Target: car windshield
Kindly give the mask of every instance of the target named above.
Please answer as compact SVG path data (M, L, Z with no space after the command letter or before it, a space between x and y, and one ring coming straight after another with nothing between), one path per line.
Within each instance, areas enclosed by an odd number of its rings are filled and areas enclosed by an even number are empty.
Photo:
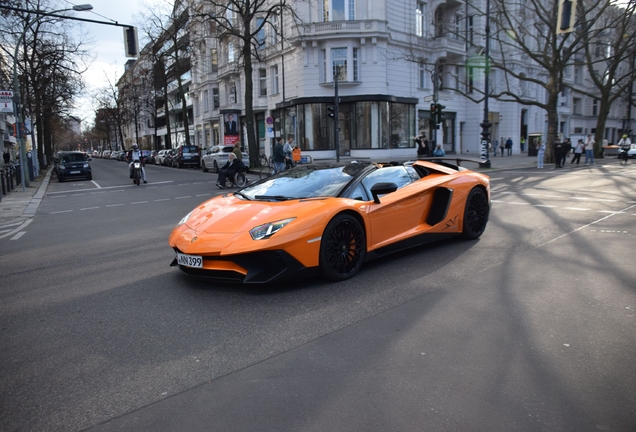
M86 156L83 154L77 153L79 154L70 154L62 155L61 159L61 163L82 162L86 161Z
M361 171L368 167L368 164L358 163L352 163L344 166L320 165L311 165L298 167L292 170L286 171L241 190L242 194L250 199L263 200L285 200L318 197L333 197L338 196L345 186Z

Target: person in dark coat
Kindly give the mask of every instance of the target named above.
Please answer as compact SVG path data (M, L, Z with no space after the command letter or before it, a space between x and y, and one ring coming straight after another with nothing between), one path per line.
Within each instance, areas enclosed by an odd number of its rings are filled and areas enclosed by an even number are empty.
M228 177L233 178L234 174L240 169L245 167L244 163L236 158L236 155L233 153L228 153L228 160L224 166L220 168L218 179L216 185L221 189L225 189L226 180Z
M415 138L415 142L417 147L417 156L420 157L427 157L429 154L428 140L426 139L426 135L423 131L419 136Z
M570 151L571 153L572 146L571 142L569 138L566 138L563 143L563 146L561 160L561 164L560 162L561 167L565 167L566 164L566 160L569 155Z
M554 143L553 146L554 152L555 168L561 168L563 167L561 163L563 158L564 150L564 144L557 138Z

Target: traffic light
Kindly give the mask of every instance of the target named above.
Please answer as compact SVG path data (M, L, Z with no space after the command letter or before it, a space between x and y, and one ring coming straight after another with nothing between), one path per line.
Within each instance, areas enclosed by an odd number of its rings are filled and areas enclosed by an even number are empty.
M430 106L430 121L432 124L436 124L438 123L437 118L438 120L437 105L438 104L432 103Z
M577 0L559 0L558 14L557 19L557 24L556 33L559 34L571 32L574 30L575 16L576 6Z
M133 58L137 58L139 55L138 40L137 33L137 29L134 27L125 27L124 30L125 54L126 57Z
M436 103L436 117L437 115L436 121L437 119L436 123L438 124L443 122L445 118L445 114L443 110L446 108L445 106L438 103L437 105Z
M327 108L328 112L328 117L332 119L335 119L335 106L331 105L330 104Z

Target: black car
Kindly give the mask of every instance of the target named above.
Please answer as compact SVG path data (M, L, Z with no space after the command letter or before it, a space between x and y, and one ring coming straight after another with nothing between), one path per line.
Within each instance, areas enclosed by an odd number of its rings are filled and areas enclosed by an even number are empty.
M76 151L62 151L64 152L59 152L54 160L54 170L58 178L58 181L61 182L68 179L83 178L88 180L92 180L92 172L88 156L82 152Z
M181 168L185 166L193 166L199 169L200 165L200 152L198 147L193 145L181 145L176 149L175 154L171 161L171 167Z

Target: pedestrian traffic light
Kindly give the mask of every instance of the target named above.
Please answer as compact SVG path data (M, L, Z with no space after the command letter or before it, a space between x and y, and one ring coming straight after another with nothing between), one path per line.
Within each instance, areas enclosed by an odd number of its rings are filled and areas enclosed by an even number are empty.
M332 118L330 119L335 119L335 106L331 105L330 104L327 108L328 113L328 117Z
M436 111L437 119L436 123L438 124L443 122L445 118L445 114L443 110L446 108L445 106L440 104L436 104Z
M558 11L556 33L559 34L571 32L574 30L575 16L576 6L577 0L559 0L559 4Z
M430 106L430 120L432 124L436 124L439 122L437 121L438 117L437 108L437 104L433 103Z

